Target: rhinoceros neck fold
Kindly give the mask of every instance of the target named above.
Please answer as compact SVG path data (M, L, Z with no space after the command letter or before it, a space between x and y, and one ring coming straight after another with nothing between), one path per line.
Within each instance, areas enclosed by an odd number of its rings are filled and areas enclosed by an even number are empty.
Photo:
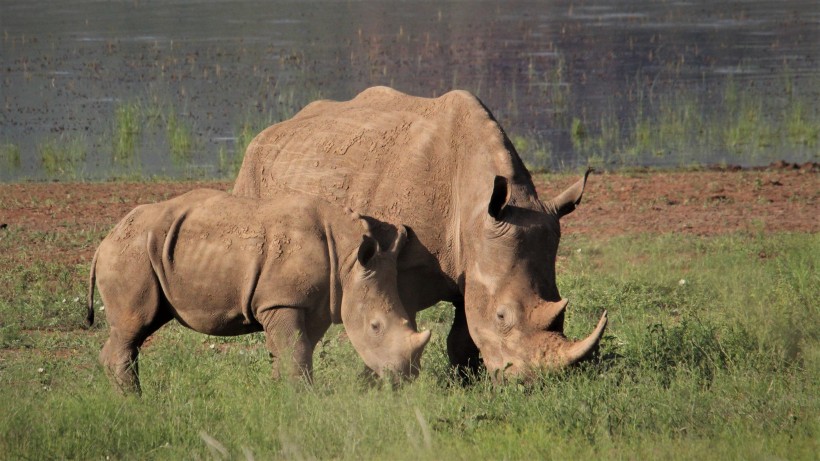
M329 303L332 323L339 324L342 322L341 309L341 298L342 292L341 277L339 271L339 260L335 238L335 235L331 226L325 224L325 230L328 248L328 256L330 273L329 276Z
M329 304L332 322L338 324L342 323L341 307L344 294L344 287L348 282L355 259L356 251L361 240L362 230L351 217L332 206L324 206L324 212L322 216L328 251L329 271Z

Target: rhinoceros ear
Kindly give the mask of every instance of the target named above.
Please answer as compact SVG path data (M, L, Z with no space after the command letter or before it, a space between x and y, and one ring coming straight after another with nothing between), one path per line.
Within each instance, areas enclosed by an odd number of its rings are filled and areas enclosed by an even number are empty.
M367 235L363 235L362 243L360 244L357 255L357 260L361 266L366 267L372 259L380 250L377 240Z
M500 176L495 176L493 191L488 207L488 212L495 220L500 220L505 207L509 201L511 193L511 189L507 178Z
M407 240L407 228L403 225L398 225L396 238L393 243L389 251L395 256L398 256L405 244Z
M594 169L588 168L584 175L584 177L568 188L549 202L545 204L547 209L555 213L560 218L572 212L581 201L587 179L589 175Z

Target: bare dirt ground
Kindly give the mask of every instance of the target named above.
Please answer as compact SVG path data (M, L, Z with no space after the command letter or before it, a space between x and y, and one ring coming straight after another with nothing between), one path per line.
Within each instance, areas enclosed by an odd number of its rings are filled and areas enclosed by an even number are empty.
M818 232L820 228L820 210L817 203L820 198L820 176L816 167L802 169L788 167L754 171L671 172L602 174L590 176L582 202L576 211L562 220L562 234L578 233L599 236L641 233L683 233L699 235L713 235L740 232ZM536 184L541 199L546 200L573 182L571 178L547 185L538 178Z
M562 220L562 233L604 237L625 234L648 233L683 233L701 235L713 235L738 232L818 232L820 228L818 201L820 197L820 178L816 165L800 168L789 164L760 171L635 172L594 174L590 177L582 203L576 211ZM75 232L90 232L102 235L137 204L159 201L198 187L208 187L226 190L232 185L226 182L167 182L115 183L34 183L0 184L0 234L16 230L26 234L53 235ZM47 245L45 260L78 263L90 261L97 242L92 238L88 245L58 246ZM548 199L576 180L574 176L535 176L535 182L542 200Z

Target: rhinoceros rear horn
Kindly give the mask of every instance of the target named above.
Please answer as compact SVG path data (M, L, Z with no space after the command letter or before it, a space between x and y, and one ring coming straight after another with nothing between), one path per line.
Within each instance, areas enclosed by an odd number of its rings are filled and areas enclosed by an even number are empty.
M587 357L597 346L602 336L608 321L607 312L604 311L595 329L587 338L570 344L564 352L565 365L571 365Z
M574 211L576 207L581 201L587 179L589 175L594 169L588 168L585 173L584 177L558 195L545 205L547 209L555 213L559 218Z
M538 306L530 312L530 322L532 326L541 330L545 330L563 332L563 325L564 313L569 300L563 299L556 302L546 302Z

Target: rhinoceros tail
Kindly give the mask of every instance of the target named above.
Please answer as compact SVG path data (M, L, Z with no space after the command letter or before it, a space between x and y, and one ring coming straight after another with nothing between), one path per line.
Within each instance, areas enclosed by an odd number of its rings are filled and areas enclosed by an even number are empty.
M87 327L91 327L94 322L94 295L96 280L96 265L99 252L99 247L95 252L91 265L89 279L88 299L87 310L87 314L85 323Z

